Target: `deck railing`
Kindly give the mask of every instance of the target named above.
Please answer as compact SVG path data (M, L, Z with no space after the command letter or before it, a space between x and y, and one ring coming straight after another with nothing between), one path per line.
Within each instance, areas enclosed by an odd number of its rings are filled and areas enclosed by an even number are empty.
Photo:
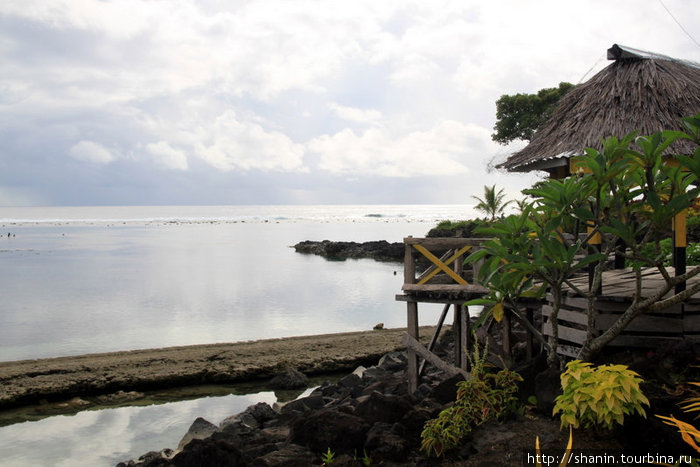
M477 276L479 264L475 264L467 271L464 267L464 259L479 248L485 239L481 238L422 238L406 237L404 241L405 247L404 270L404 281L402 289L405 293L424 292L472 292L481 291L481 287L474 284L472 278ZM429 266L418 275L418 258L424 258Z

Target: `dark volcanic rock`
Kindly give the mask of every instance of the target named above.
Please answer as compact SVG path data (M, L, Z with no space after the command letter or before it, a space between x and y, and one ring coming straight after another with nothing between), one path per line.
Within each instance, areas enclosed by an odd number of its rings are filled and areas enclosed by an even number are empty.
M555 397L562 393L560 378L560 372L555 369L549 368L538 374L535 379L535 394L537 401L537 408L542 413L547 413L551 414L555 404Z
M331 259L362 258L369 258L381 261L403 261L405 249L405 245L401 242L390 243L384 240L378 241L371 241L362 243L354 242L337 242L326 240L321 241L304 241L297 243L294 247L296 252L319 255Z
M375 391L364 400L358 404L355 410L356 415L363 418L371 423L381 422L392 423L400 420L408 411L412 409L412 405L405 398L391 394L383 394L377 391Z
M178 467L194 467L209 466L232 467L244 466L243 457L239 448L224 440L218 439L213 439L201 440L195 439L190 442L183 451L177 454L172 460L170 464L161 464L164 465L170 465Z
M290 389L305 388L308 384L308 377L296 369L291 367L285 367L282 371L272 378L269 385L272 389Z
M375 461L402 464L420 443L420 433L425 421L436 415L442 405L432 398L432 389L439 385L437 380L423 384L425 394L418 398L408 394L405 374L407 358L399 353L390 353L381 359L378 365L366 369L362 367L334 383L325 383L314 390L310 395L287 403L278 411L264 403L257 404L236 415L226 418L218 427L202 419L197 419L179 447L179 453L168 450L149 453L122 466L177 466L204 465L303 466L318 464L322 454L329 449L337 455L338 465L357 465L357 456L365 453Z
M408 440L394 432L394 428L391 424L379 422L372 426L367 435L365 450L372 453L372 461L379 461L386 460L395 461L404 460L411 446Z
M257 467L306 467L313 464L313 462L316 458L313 453L304 447L293 444L283 444L278 448L262 456L255 459L253 465Z
M211 436L214 432L218 431L218 427L210 422L199 416L192 424L187 432L180 442L178 446L180 450L191 441L194 439L203 439Z
M290 433L290 442L303 445L316 452L325 452L329 447L335 451L342 452L352 452L356 449L360 449L364 446L366 435L370 427L368 422L357 416L329 409L322 409L308 413L293 423Z

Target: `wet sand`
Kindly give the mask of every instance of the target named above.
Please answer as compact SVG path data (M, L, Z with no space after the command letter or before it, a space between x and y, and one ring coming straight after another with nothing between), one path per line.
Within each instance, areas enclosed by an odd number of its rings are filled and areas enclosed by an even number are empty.
M380 330L273 339L245 342L162 348L10 362L0 362L0 409L35 403L44 400L51 401L86 395L105 394L121 391L161 389L200 384L245 382L270 378L283 366L290 365L309 375L347 370L361 364L374 364L384 354L390 351L402 349L401 337L405 329ZM435 328L425 327L421 329L422 340L428 340Z

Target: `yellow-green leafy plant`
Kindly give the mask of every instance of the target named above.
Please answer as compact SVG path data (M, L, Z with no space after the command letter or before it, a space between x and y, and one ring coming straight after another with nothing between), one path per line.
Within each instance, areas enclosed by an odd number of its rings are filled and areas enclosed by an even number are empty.
M453 406L441 411L437 418L426 422L421 435L422 439L421 450L440 456L446 451L456 447L471 430L489 420L500 418L515 410L517 401L518 382L522 381L522 377L516 373L507 369L503 369L494 373L489 371L483 357L479 353L477 344L474 353L475 357L472 361L472 369L469 379L457 384L457 397Z
M643 405L649 406L649 402L640 389L640 383L644 380L635 372L630 370L624 365L602 365L595 367L591 363L574 360L566 365L566 370L561 376L562 394L556 397L553 414L561 413L561 428L570 425L577 429L581 425L587 428L600 427L611 430L615 424L623 425L625 415L636 413L646 417Z
M700 430L692 424L679 420L672 416L666 416L656 415L657 417L662 419L666 424L678 428L684 442L693 448L696 452L700 453ZM681 408L685 413L700 412L700 397L693 397L684 401ZM690 384L700 387L700 383L695 382Z

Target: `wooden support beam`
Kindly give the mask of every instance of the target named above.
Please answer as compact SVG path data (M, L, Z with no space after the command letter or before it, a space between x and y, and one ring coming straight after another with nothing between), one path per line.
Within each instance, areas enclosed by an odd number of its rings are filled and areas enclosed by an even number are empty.
M467 252L473 248L470 246L465 246L457 251L456 253L446 259L445 258L450 252L451 250L438 260L442 264L446 265L453 262L459 258ZM439 266L436 263L436 268L432 270L429 274L425 275L425 277L421 277L417 284L424 284L436 275L437 275L442 268L438 269ZM459 275L461 269L459 267L460 271L455 271L456 275L461 278ZM463 282L466 283L466 281Z
M673 265L675 268L675 276L686 273L686 258L687 236L687 225L686 227L687 210L684 210L674 217L672 225L673 229ZM686 283L680 283L675 286L675 293L680 293L686 289Z
M407 353L408 359L407 372L408 370L408 382L409 392L412 393L416 391L418 384L419 377L418 372L418 361L415 349L409 348ZM407 335L409 336L417 342L419 338L418 323L418 306L417 302L407 302Z
M406 346L409 350L409 352L413 352L419 355L437 367L451 376L456 374L460 374L467 378L469 377L469 373L462 369L456 367L445 362L437 356L428 350L417 340L405 332L402 339L402 344ZM410 389L410 379L409 381L409 391Z
M407 244L405 245L404 260L404 284L415 284L416 279L415 278L416 269L414 255L414 250L411 245Z
M444 307L438 322L434 333L428 346L428 350L432 352L434 349L438 339L448 311L450 307L450 303L444 305ZM422 375L424 368L425 364L427 360L424 359L421 363L418 372L418 376Z
M423 284L439 272L439 270L435 264L432 264L416 279L416 283ZM449 258L452 253L452 250L448 250L439 258L441 262L445 262Z
M423 246L419 244L417 244L413 247L420 252L441 270L449 276L456 282L462 285L467 285L467 281L458 275L438 258Z
M459 363L455 360L456 365L465 371L469 369L469 361L466 354L469 352L469 337L471 332L469 310L466 305L454 305L455 311L459 313L459 336L456 335L455 346L460 355Z

